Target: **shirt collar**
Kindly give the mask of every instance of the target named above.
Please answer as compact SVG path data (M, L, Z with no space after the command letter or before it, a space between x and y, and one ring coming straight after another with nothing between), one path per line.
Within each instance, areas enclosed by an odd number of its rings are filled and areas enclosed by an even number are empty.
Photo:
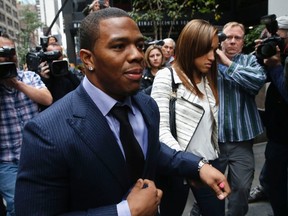
M111 97L91 83L87 77L85 76L83 80L83 86L86 91L90 97L99 109L104 116L108 115L108 114L113 107L116 103L121 103L121 104L129 106L133 114L134 115L135 115L135 111L133 105L132 106L132 101L130 96L125 98L124 102L120 102Z

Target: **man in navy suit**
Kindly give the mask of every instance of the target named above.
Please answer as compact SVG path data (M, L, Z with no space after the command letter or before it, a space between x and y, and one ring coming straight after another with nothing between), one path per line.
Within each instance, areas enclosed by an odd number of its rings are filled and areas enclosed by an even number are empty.
M80 38L81 46L80 57L86 69L86 75L83 81L77 89L68 94L28 123L25 128L24 137L16 186L15 204L17 216L48 215L115 215L155 215L162 196L162 191L157 188L153 181L158 173L170 175L179 175L184 176L194 181L201 180L212 188L219 199L224 199L231 191L224 175L197 156L184 152L176 152L165 145L159 143L159 112L155 101L150 97L138 91L142 74L144 39L136 24L126 12L120 9L108 8L88 15L82 22L80 30ZM134 134L142 149L145 161L143 171L136 182L129 181L124 152L119 136L119 122L113 116L110 111L116 103L122 103L130 107L129 120L132 125Z

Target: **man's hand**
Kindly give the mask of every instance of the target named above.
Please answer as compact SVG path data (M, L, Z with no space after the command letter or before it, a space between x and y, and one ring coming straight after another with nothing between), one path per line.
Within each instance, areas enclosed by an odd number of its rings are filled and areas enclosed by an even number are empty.
M217 57L217 61L222 64L227 66L228 68L232 63L232 62L225 54L222 50L218 49L216 51Z
M163 192L159 189L157 189L153 181L148 180L138 179L138 180L135 185L132 189L127 198L127 200L130 210L132 216L141 216L152 215L150 216L156 215L162 196Z
M8 78L1 80L1 83L7 86L8 87L18 89L19 84L18 86L18 84L22 81L20 81L15 77L11 77L13 78Z
M222 200L226 198L231 192L231 190L226 178L220 171L213 167L208 164L204 164L206 165L203 165L199 172L200 178L202 181L214 190L218 198L218 199Z
M50 78L50 74L48 73L50 73L49 66L46 61L45 62L41 62L39 65L40 71L39 73L41 77L48 79Z
M276 53L275 55L268 58L263 61L265 65L267 65L269 67L274 67L278 65L281 65L281 58L280 49L277 45L276 47ZM257 48L262 44L263 40L261 39L257 39L254 41L255 45L255 52L257 52Z

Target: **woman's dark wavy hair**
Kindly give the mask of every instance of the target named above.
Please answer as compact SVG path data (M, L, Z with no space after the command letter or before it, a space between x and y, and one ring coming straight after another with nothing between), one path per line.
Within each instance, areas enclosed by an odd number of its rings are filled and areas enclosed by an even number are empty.
M87 16L85 17L81 23L80 30L79 35L80 33L80 49L86 49L92 51L96 42L99 37L100 33L100 30L99 25L100 21L111 18L120 17L128 17L132 19L127 12L121 9L112 7L107 8L99 10L95 12L91 13Z
M202 97L203 95L197 86L193 78L193 73L197 73L197 69L195 65L195 59L202 56L210 51L211 49L213 37L218 34L218 30L207 21L200 19L194 19L187 23L181 32L177 40L177 43L175 53L176 58L173 65L177 73L182 81L184 86L189 89L196 93L198 96ZM215 60L212 65L211 70L207 75L208 80L216 100L218 103L217 82L217 65ZM183 74L183 73L187 76L193 85L192 87L188 81Z

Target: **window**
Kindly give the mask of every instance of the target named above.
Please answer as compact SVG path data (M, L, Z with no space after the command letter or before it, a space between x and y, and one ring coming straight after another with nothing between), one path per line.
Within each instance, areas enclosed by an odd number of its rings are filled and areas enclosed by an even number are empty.
M10 6L6 4L6 10L10 15L11 13L11 7Z
M13 22L11 18L7 18L7 25L9 26L13 26Z

